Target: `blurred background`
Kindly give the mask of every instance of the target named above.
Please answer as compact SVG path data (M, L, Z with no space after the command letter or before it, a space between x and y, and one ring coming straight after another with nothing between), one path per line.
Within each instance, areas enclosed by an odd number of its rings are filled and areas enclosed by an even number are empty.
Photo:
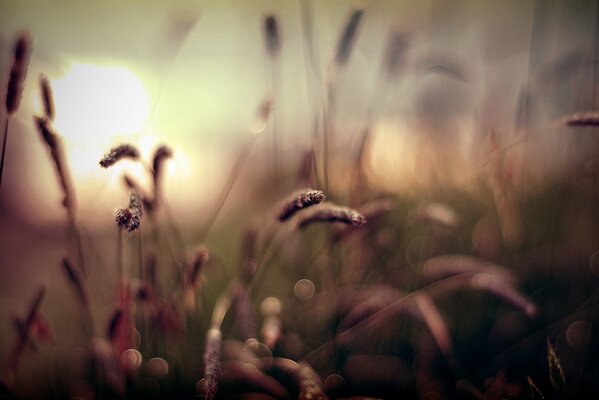
M339 1L149 1L141 2L21 1L5 0L0 3L0 86L5 94L15 38L22 30L31 34L33 45L21 106L11 118L0 201L0 321L10 321L16 309L21 312L40 283L50 287L45 302L60 346L76 348L82 339L63 311L71 301L58 265L65 250L71 248L54 167L32 117L43 112L38 80L41 73L47 76L53 89L56 112L54 128L61 135L77 198L77 213L91 276L116 278L114 211L129 201L122 174L129 174L147 188L152 184L144 164L125 160L106 170L98 162L111 147L127 142L136 146L147 164L158 145L167 144L174 153L166 165L164 195L168 210L167 234L178 236L181 250L205 240L213 247L221 269L213 278L219 288L231 277L238 239L245 223L260 216L296 184L296 176L308 151L313 151L315 171L311 185L329 189L331 200L350 202L354 160L366 148L362 162L370 197L383 193L396 199L396 233L405 228L403 217L420 199L448 201L464 215L463 234L471 236L480 221L490 221L490 232L502 230L501 250L494 260L527 266L523 273L527 294L542 292L541 299L549 297L546 279L569 277L556 293L565 297L562 309L531 328L538 329L574 311L594 290L598 274L597 127L574 128L562 122L574 114L598 110L599 7L596 1L481 1L467 0ZM505 217L496 194L482 183L499 156L518 210ZM339 61L342 34L354 10L363 10L347 61ZM239 154L249 147L249 154L220 213L215 205ZM280 51L273 55L265 41L264 18L275 15L280 35ZM105 319L112 308L113 286L97 283L98 319ZM0 358L6 359L14 334L12 325L0 322ZM404 236L387 249L391 260L410 264ZM504 219L516 218L523 227L511 247ZM266 98L274 101L268 124L261 128L260 105ZM534 256L534 263L518 257L546 246L558 246ZM327 151L321 138L329 131L330 173L325 177ZM477 253L470 237L453 250ZM208 240L202 233L214 215L216 219ZM125 256L133 258L133 237L129 237ZM34 359L28 361L30 369L43 368Z

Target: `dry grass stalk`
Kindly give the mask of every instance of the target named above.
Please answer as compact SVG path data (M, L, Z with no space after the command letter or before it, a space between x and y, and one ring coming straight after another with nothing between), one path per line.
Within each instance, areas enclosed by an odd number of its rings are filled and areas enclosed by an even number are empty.
M530 390L530 395L531 399L535 400L538 399L545 400L545 398L542 392L541 391L534 382L530 376L527 376L527 380Z
M121 364L117 359L113 347L105 339L97 338L90 344L88 360L89 376L92 384L106 393L108 398L122 398L125 391L125 377L122 371Z
M355 8L352 12L339 39L335 57L335 64L339 67L343 66L346 64L350 57L353 46L356 40L356 34L363 16L364 8Z
M267 97L260 103L256 112L255 119L251 131L257 133L262 132L265 128L274 108L274 99L270 97Z
M147 256L146 261L146 265L145 270L146 268L147 279L152 289L153 293L158 293L158 278L157 263L157 259L156 255L152 252Z
M126 173L123 177L123 182L129 191L137 193L142 199L143 207L144 207L144 211L148 211L148 214L151 216L154 210L154 201L151 196L146 193L142 188L140 184L133 178Z
M230 193L232 188L236 181L252 149L256 139L256 135L252 135L250 141L243 146L240 151L221 191L219 195L213 211L209 215L208 219L199 236L200 240L204 240L222 209ZM273 98L266 98L260 104L257 117L256 127L253 132L256 133L263 131L270 115L273 105Z
M4 369L3 375L5 385L10 388L12 387L14 374L23 356L25 349L26 349L30 339L30 332L40 308L43 299L45 295L46 288L41 286L30 305L28 313L24 323L24 327L10 353Z
M537 307L525 297L508 282L494 274L484 273L476 273L470 280L470 286L475 289L485 290L503 299L517 308L530 318L534 317L537 312Z
M140 196L136 193L132 192L130 196L129 205L127 208L122 208L118 210L115 214L115 220L120 229L125 230L129 232L133 232L139 229L143 215L143 202Z
M339 222L354 226L354 227L363 225L367 222L366 218L360 213L354 209L325 202L312 207L309 209L299 214L297 218L296 227L300 229L316 222Z
M167 159L171 158L173 154L171 149L165 145L161 145L155 152L153 157L152 170L153 181L154 189L153 208L156 209L162 200L162 184L164 172L164 163Z
M286 221L294 215L300 210L320 203L326 199L326 197L322 191L313 189L301 189L292 193L281 202L280 210L277 214L277 218L281 221Z
M242 237L240 249L240 260L239 279L244 286L250 284L256 272L257 265L256 258L257 243L259 234L257 225L249 224L245 229Z
M595 111L586 112L575 114L565 117L564 122L566 126L573 127L595 127L599 126L599 112Z
M7 114L10 115L17 111L21 100L23 89L23 84L26 77L29 59L31 51L31 39L28 33L24 32L18 36L14 49L14 56L9 79L7 86L7 91L5 103Z
M118 341L119 338L122 334L123 325L125 320L124 315L123 308L117 307L113 312L109 320L107 328L107 336L110 342L114 344Z
M323 387L323 383L320 377L307 362L299 362L300 368L297 372L296 377L298 381L300 392L297 400L325 400L329 398L325 393Z
M505 267L496 264L472 257L459 255L443 255L426 260L421 269L424 276L431 278L441 278L446 276L464 273L485 273L498 276L504 281L512 283L516 281L516 276L509 270Z
M523 231L524 230L516 198L512 180L507 173L502 154L497 154L497 161L490 165L490 182L501 227L504 243L511 246L516 246L522 241ZM495 131L489 132L489 141L492 152L497 153L499 148L498 138Z
M264 29L266 50L269 56L273 58L277 57L279 55L281 48L281 44L282 42L277 20L274 15L271 14L264 17Z
M368 202L356 208L365 217L367 221L373 221L383 216L393 209L394 202L392 198L388 197L385 197L377 199Z
M103 156L99 163L102 168L107 168L113 165L120 160L126 158L130 158L136 160L139 158L139 153L137 149L133 146L129 144L124 144L113 148L107 153Z
M264 318L260 332L264 343L267 347L273 350L277 344L281 340L282 334L282 321L278 315L274 315L272 316L268 316Z
M453 348L447 326L438 309L429 295L425 293L420 293L415 296L415 301L420 311L422 317L440 349L447 359L451 362L453 361Z
M420 205L410 212L409 218L415 222L422 222L447 228L453 228L457 226L459 222L459 218L456 212L450 207L442 203L429 203Z
M54 119L55 113L54 101L53 99L52 90L48 78L44 75L40 75L40 85L42 101L44 108L44 113L46 118L51 121Z
M51 154L59 178L63 193L63 205L67 211L71 219L74 219L76 204L73 190L60 139L57 133L55 133L47 118L36 116L34 119L39 131Z
M389 37L383 65L385 71L389 76L393 76L401 67L404 61L405 54L408 48L409 42L407 34L404 33L395 28L391 32Z
M213 327L208 330L206 337L206 343L204 357L204 361L205 367L204 371L205 387L205 396L206 400L212 400L216 397L220 383L221 375L221 356L222 334L219 328Z
M7 114L5 121L4 133L1 156L0 157L0 188L1 186L6 152L8 133L9 120L11 115L17 111L22 95L23 89L23 85L27 72L29 57L31 50L31 39L27 33L21 33L17 39L14 49L14 55L7 88L5 103Z
M422 289L434 298L441 296L454 291L467 288L486 291L494 295L511 304L530 318L534 317L537 312L537 307L531 302L513 286L514 282L512 282L495 273L482 272L474 273L470 273L466 272L441 279Z
M188 270L187 276L188 284L192 287L197 287L198 283L198 279L201 273L209 260L209 252L207 248L202 245L196 252L193 262Z
M558 357L556 353L554 348L547 339L547 358L549 370L549 374L550 382L554 390L558 393L562 393L564 389L565 385L565 376Z
M236 321L240 329L242 337L246 340L256 337L256 331L254 318L251 305L251 296L249 290L245 285L239 284L233 290L233 307L235 311Z
M406 294L390 285L381 284L346 292L341 296L340 311L343 318L339 325L339 331L346 331L359 324L363 321L397 301L406 296Z
M87 308L89 307L89 297L86 285L79 271L71 261L65 256L62 261L62 265L65 272L67 278L74 290L78 297L80 302Z
M314 149L310 148L303 153L297 175L297 180L299 184L304 185L311 185L314 179L312 178L316 175L315 166L316 162Z
M356 208L369 223L375 222L392 210L394 203L392 198L384 197L383 198L372 200ZM360 232L352 226L344 226L336 231L333 235L332 240L335 242L346 239L353 233Z

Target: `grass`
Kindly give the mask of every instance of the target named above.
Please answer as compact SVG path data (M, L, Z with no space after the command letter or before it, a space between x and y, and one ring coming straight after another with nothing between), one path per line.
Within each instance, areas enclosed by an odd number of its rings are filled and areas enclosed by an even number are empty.
M213 203L197 221L179 221L170 208L169 193L163 193L169 159L177 156L177 149L158 146L150 166L131 143L111 149L97 167L109 168L124 157L143 164L153 185L148 191L128 177L123 184L123 199L129 203L103 224L87 225L75 206L75 191L58 134L52 127L54 109L48 79L41 80L46 115L35 118L63 192L68 228L63 240L41 242L34 256L53 269L45 286L35 292L29 308L18 307L13 321L2 373L1 398L330 398L454 398L497 399L586 397L596 392L599 371L597 231L589 203L596 199L597 182L572 179L575 169L533 188L515 184L514 174L527 175L526 166L510 167L508 151L525 143L512 142L502 147L493 132L487 158L467 186L454 183L451 172L435 167L435 182L421 188L388 193L373 175L369 143L375 110L370 110L356 156L344 164L334 132L339 81L322 84L322 95L330 101L316 114L313 126L321 136L314 136L308 166L273 157L272 168L246 182L252 189L241 205L221 214L254 147L255 136L242 146ZM334 62L345 69L367 9L355 8L341 36ZM263 22L273 70L281 54L278 22L271 14ZM597 113L589 112L563 119L566 129L596 129ZM404 54L409 38L393 29L394 50ZM258 110L261 131L267 125L271 104L269 99ZM400 61L386 54L387 72L397 70ZM62 255L54 262L47 256L51 251ZM32 294L23 292L23 307Z

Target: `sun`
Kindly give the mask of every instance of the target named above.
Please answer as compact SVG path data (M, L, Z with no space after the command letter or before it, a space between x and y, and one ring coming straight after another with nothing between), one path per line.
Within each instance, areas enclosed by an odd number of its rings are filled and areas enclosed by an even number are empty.
M98 169L97 162L102 153L114 145L115 140L124 141L136 141L148 120L150 99L140 78L128 68L116 65L73 63L63 76L52 80L53 93L56 109L55 128L64 139L70 165L76 180L89 177Z
M124 67L116 66L75 63L63 77L52 81L57 111L55 125L64 137L70 139L84 138L88 140L94 140L101 136L126 135L135 133L142 129L149 112L149 101L148 96L140 79L132 72Z

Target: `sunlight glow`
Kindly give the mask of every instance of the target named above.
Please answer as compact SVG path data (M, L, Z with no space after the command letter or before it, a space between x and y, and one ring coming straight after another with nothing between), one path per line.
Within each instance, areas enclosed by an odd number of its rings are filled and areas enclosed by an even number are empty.
M102 135L125 135L134 133L142 128L148 116L149 104L148 96L141 81L134 73L123 67L75 63L64 77L52 81L57 112L55 125L62 135L69 139L82 138L93 140Z
M149 116L150 99L140 79L127 68L114 65L101 65L78 63L73 63L67 73L62 77L52 81L56 110L56 118L54 125L64 140L70 164L76 181L99 174L98 162L103 153L119 143L136 141Z

